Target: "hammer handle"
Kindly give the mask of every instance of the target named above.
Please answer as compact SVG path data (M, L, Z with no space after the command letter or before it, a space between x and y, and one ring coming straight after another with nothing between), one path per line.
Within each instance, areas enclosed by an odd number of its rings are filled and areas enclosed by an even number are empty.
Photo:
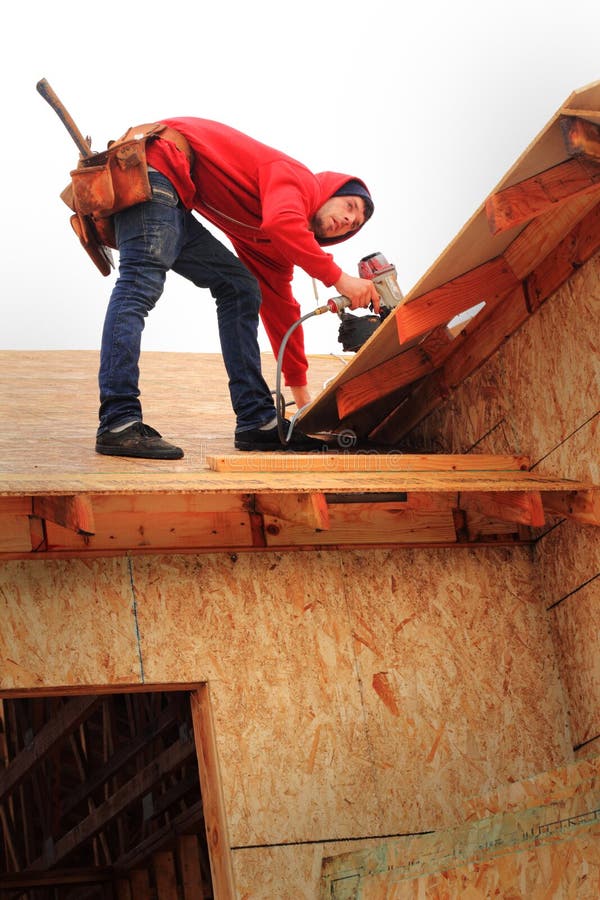
M88 142L79 130L71 116L45 78L43 78L36 84L36 89L54 110L61 120L77 146L83 158L90 158L93 154Z

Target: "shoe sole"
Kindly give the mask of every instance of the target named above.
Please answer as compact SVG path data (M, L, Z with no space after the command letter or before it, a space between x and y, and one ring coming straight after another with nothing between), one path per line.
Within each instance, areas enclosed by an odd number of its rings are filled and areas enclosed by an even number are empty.
M148 452L142 452L130 451L124 448L105 446L96 446L95 451L102 455L117 456L144 459L157 459L168 460L181 459L184 455L183 451L175 452L159 452L152 454Z

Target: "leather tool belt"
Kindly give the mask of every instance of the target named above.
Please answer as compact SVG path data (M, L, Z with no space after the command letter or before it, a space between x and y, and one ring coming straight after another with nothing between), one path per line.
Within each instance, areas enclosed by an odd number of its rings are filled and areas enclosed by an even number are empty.
M157 138L168 140L186 154L191 167L193 160L191 147L183 135L166 125L159 123L150 123L129 128L121 138L110 142L106 150L81 159L76 169L70 172L71 181L61 194L61 198L74 213L70 220L73 228L86 252L103 275L108 275L114 266L111 249L116 249L113 216L124 209L152 199L152 191L148 176L146 156L146 143Z

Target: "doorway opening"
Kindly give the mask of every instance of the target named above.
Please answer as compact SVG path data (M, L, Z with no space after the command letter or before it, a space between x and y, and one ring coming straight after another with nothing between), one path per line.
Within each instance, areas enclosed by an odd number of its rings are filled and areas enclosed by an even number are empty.
M178 689L68 696L31 696L0 699L0 897L12 900L210 900L214 897L198 756L198 692Z

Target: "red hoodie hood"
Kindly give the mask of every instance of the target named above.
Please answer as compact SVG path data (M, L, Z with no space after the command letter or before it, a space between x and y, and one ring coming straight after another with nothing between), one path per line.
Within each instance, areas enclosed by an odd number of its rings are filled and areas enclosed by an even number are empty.
M312 212L313 216L323 204L333 196L345 184L350 181L358 181L370 195L370 192L363 180L355 176L327 171L315 174L316 178L321 190L319 203L316 209ZM347 240L352 237L360 231L364 224L342 236L331 238L316 238L318 245L325 246L336 244Z

